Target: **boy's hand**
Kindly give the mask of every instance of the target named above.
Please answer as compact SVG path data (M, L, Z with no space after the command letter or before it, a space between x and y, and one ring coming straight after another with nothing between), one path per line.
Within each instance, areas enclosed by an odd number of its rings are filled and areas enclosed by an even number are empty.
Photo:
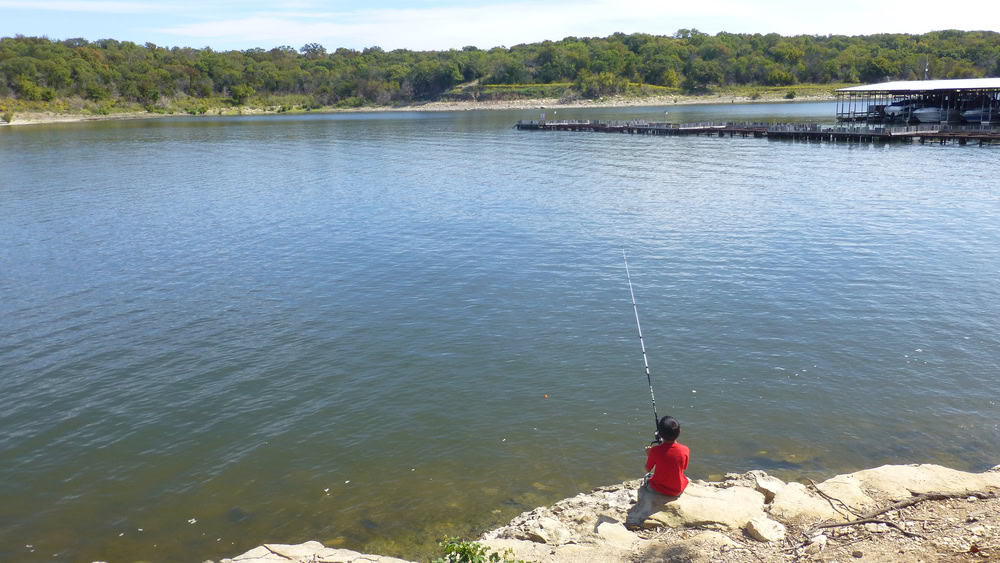
M643 448L647 451L650 450L653 446L651 445L647 445Z

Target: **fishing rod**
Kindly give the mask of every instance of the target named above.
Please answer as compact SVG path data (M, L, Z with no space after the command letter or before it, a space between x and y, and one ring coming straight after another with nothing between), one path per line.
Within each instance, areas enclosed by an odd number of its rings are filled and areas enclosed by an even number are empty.
M626 253L623 247L623 256L630 293L635 316L646 376L649 387L654 418L654 428L657 428L655 443L660 441L658 430L658 426L659 418L656 410L655 397L651 380L651 376L639 319L633 288L631 282Z

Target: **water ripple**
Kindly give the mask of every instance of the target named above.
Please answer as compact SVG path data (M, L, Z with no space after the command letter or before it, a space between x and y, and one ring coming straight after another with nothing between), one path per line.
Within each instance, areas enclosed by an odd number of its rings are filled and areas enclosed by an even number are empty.
M620 256L627 248L660 409L680 416L693 451L694 476L761 466L823 474L886 462L934 461L971 469L993 464L1000 449L994 382L1000 349L997 272L1000 261L996 151L918 146L869 147L694 137L527 133L509 129L521 112L468 114L322 115L42 127L0 132L0 167L9 172L0 187L0 358L6 403L0 417L1 546L33 544L69 559L147 556L155 542L162 558L229 555L266 537L342 537L355 549L387 537L432 536L457 518L483 525L483 506L528 507L635 473L637 445L649 434L648 395ZM828 106L669 108L670 116L775 112L796 120ZM456 488L476 491L493 482L493 490L444 506ZM135 544L116 539L125 525L148 530ZM259 515L236 525L226 517L233 508ZM580 113L589 117L634 115L632 109ZM387 500L406 497L409 517ZM3 547L0 559L24 557ZM227 537L224 550L206 537Z

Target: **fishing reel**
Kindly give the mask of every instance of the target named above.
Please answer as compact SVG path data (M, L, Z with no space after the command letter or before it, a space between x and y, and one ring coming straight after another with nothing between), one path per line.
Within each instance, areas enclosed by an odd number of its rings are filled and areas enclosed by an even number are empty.
M660 436L658 431L654 433L654 439L650 442L650 446L654 446L662 444L663 442L662 438Z

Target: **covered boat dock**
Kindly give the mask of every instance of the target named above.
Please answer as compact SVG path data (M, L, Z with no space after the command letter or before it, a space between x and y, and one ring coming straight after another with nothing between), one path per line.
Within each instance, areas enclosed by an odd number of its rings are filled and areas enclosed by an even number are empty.
M984 127L1000 123L1000 78L907 81L898 81L844 88L837 90L837 120L841 122L862 123L869 125L951 124Z

